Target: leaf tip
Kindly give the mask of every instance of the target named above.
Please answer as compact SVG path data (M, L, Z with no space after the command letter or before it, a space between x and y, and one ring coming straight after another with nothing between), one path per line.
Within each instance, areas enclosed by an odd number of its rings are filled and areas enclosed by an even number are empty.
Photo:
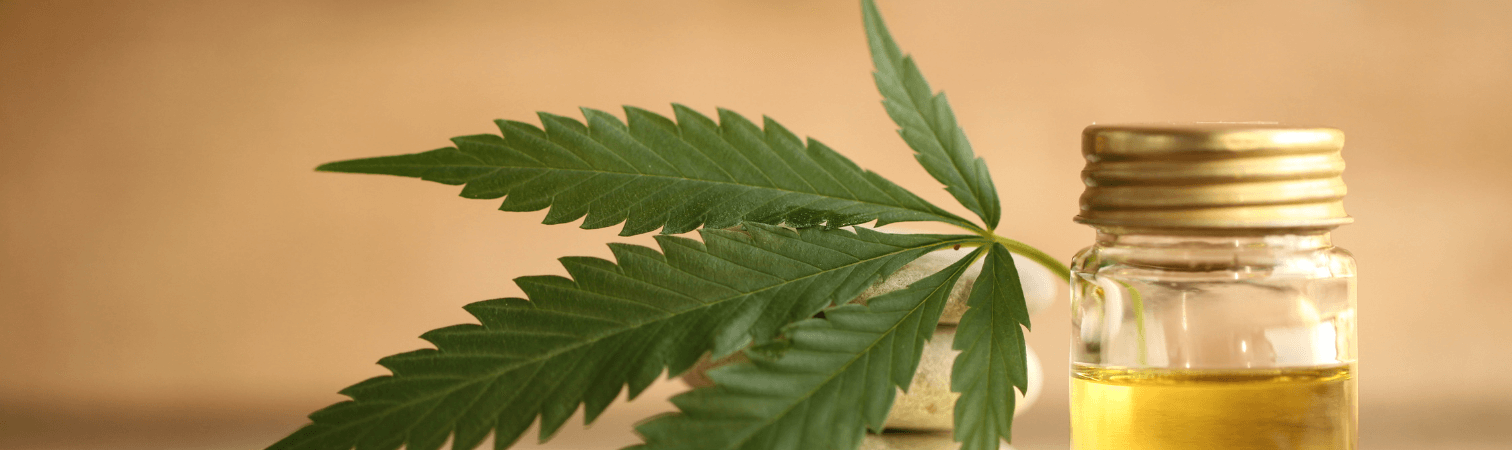
M376 158L361 158L355 159L330 162L316 166L315 171L319 172L340 173L369 173L371 170L364 170L364 164Z

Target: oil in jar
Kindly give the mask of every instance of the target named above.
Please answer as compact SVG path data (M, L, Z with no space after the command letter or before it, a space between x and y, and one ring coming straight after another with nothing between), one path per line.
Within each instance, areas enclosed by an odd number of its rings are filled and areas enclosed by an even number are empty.
M1144 369L1110 368L1077 364L1073 367L1072 394L1072 448L1078 450L1262 450L1353 450L1356 431L1356 387L1352 365L1292 368L1221 370Z

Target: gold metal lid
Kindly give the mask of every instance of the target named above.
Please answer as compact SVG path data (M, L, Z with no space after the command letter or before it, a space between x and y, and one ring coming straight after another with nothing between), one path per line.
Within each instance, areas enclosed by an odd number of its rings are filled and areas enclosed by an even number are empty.
M1340 154L1345 139L1341 131L1331 128L1292 127L1263 123L1199 123L1177 124L1093 125L1083 131L1083 153L1087 163L1082 173L1085 187L1076 221L1099 227L1172 229L1199 231L1221 231L1314 228L1332 228L1353 221L1344 211L1342 200L1346 192L1341 176L1345 166Z

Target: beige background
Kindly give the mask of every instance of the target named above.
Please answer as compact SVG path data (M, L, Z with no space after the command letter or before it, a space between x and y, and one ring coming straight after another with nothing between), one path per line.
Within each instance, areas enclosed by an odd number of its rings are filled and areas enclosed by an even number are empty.
M330 160L428 150L456 135L490 132L492 118L533 120L535 110L574 114L577 106L611 109L626 103L667 113L671 100L711 113L717 105L755 116L768 114L943 206L952 200L914 163L877 101L855 1L302 2L0 2L0 448L251 448L263 446L303 423L304 414L339 399L335 390L382 371L373 360L424 345L415 335L468 319L461 304L519 293L511 277L563 272L552 260L567 255L603 255L615 231L539 225L544 213L500 213L495 202L456 198L457 188L398 178L317 174L311 168ZM1499 448L1512 434L1492 428L1512 420L1506 262L1512 253L1512 155L1506 143L1512 110L1512 1L1227 0L1099 1L892 1L881 2L895 33L937 87L948 90L964 127L991 167L1005 203L1004 233L1067 258L1092 239L1090 229L1071 223L1079 190L1078 131L1094 121L1264 120L1337 126L1348 132L1348 208L1359 222L1336 232L1337 243L1356 252L1361 267L1362 439L1365 448ZM1030 339L1049 367L1048 395L1016 428L1022 450L1066 447L1064 301L1039 317ZM553 444L559 448L612 448L635 441L628 424L657 410L680 387L670 383L611 413L588 433L569 426Z

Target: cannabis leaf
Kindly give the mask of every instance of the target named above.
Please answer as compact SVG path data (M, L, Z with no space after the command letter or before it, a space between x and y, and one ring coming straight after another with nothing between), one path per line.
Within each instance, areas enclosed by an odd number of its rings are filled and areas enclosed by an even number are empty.
M1068 278L1065 268L1045 253L992 233L1001 216L997 194L983 160L975 156L943 93L934 95L912 58L901 54L872 0L863 0L863 14L883 104L922 166L987 227L940 209L812 139L805 141L767 117L761 126L722 108L716 121L674 103L675 120L628 106L623 121L603 111L581 109L585 121L539 112L540 125L497 120L501 134L456 137L451 147L413 154L351 160L321 165L321 171L401 175L463 187L463 198L502 199L505 211L549 210L543 223L558 224L583 219L583 229L622 225L621 236L662 230L654 248L610 243L616 261L582 257L560 259L571 277L541 276L515 279L528 298L486 300L464 307L481 322L436 329L421 336L436 347L395 355L378 361L393 374L365 380L340 392L352 398L314 413L309 424L270 447L275 450L435 450L450 438L455 449L473 449L492 432L498 449L509 448L538 417L541 441L555 433L581 404L590 423L625 389L633 399L662 373L679 374L704 355L723 356L745 348L752 361L710 372L717 385L674 397L680 411L639 425L646 449L856 448L866 428L881 430L898 388L908 387L953 286L973 261L988 258L956 335L952 389L962 394L956 405L956 437L967 450L993 449L1010 434L1015 389L1027 388L1022 327L1030 325L1010 251L1026 255ZM965 258L901 290L871 298L865 305L846 303L877 280L929 251L961 245L979 246ZM842 227L871 222L939 221L961 227L974 235L897 235ZM699 230L701 241L669 235Z
M962 444L961 450L996 450L1000 439L1011 439L1011 429L1015 403L1014 388L1027 392L1027 377L1024 335L1020 325L1028 327L1030 323L1022 287L1014 261L1006 246L994 243L988 252L981 272L968 299L968 308L957 327L953 348L962 351L955 360L951 374L951 390L962 394L955 404L955 439Z
M1018 273L1007 247L994 242L968 303L968 310L959 325L953 347L964 352L956 357L952 370L952 390L962 394L955 403L955 439L963 444L961 450L986 450L998 448L999 439L1010 439L1015 399L1012 389L1027 390L1027 381L1024 337L1019 325L1030 326ZM998 196L984 161L975 155L943 92L934 94L912 57L903 54L890 34L873 0L863 0L863 15L875 71L873 76L888 114L900 128L899 133L916 153L916 160L962 204L982 218L989 230L996 228L1001 214ZM1055 269L1060 264L1031 247L1029 255Z
M788 342L780 357L765 360L759 352L750 352L753 362L716 369L708 373L717 385L679 395L671 399L682 413L663 416L636 427L646 442L634 448L643 450L768 449L856 449L866 428L881 430L898 388L909 386L919 362L924 342L933 334L949 293L967 267L985 251L980 247L955 264L904 289L869 299L866 305L850 304L826 310L824 318L800 321L782 331Z
M753 340L767 340L783 326L810 316L839 299L852 299L875 280L929 251L982 239L977 236L888 234L861 228L851 231L814 229L798 231L762 224L745 224L737 230L700 229L702 241L664 235L656 237L662 252L629 244L610 244L617 262L587 257L571 257L560 260L572 278L549 276L523 277L516 280L530 300L514 298L483 301L465 307L482 323L440 328L421 336L437 347L391 356L378 362L394 374L373 378L341 391L352 398L311 414L312 423L271 447L275 449L392 449L427 450L439 448L451 434L457 449L472 449L493 430L499 449L512 444L539 415L543 442L583 403L587 422L595 419L627 384L632 399L665 370L680 374L711 349L717 355L732 353ZM935 321L916 318L909 323L916 328L933 328Z
M664 234L680 234L700 227L725 228L744 221L805 227L822 226L832 228L876 221L878 226L902 221L938 221L980 230L967 220L945 211L872 172L864 170L816 140L803 141L768 117L762 129L734 112L719 109L719 124L683 105L674 105L677 122L639 108L625 107L628 125L606 112L582 108L587 124L564 116L538 113L544 129L518 121L496 121L503 134L454 137L455 146L416 154L349 160L322 165L317 170L409 176L451 185L466 184L461 194L465 198L490 199L506 197L500 209L508 211L534 211L551 207L543 223L560 224L586 217L581 227L591 229L626 223L619 234L628 236L661 229Z
M963 205L983 219L988 230L995 229L1000 219L1000 202L985 162L975 155L963 131L959 126L944 93L934 94L911 56L904 55L890 34L873 0L863 0L863 13L868 42L875 68L874 80L884 99L883 104L892 120L900 127L899 134L917 154L915 159Z

